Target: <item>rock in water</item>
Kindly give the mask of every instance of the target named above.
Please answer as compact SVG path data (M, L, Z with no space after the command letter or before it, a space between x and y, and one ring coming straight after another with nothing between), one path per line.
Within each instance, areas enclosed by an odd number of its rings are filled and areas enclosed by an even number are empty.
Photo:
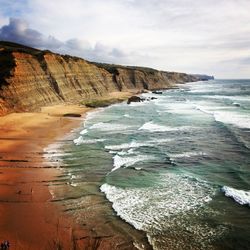
M145 100L137 96L133 96L129 98L128 99L127 104L130 104L132 102L141 102Z

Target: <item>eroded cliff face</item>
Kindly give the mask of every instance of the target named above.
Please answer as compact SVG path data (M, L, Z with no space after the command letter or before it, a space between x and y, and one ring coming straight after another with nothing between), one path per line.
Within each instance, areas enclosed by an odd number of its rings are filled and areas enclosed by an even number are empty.
M4 115L11 112L30 111L38 110L41 106L51 105L61 103L77 103L88 100L104 97L110 92L147 89L150 90L167 88L172 86L177 83L181 83L200 80L196 76L178 73L159 71L153 69L136 67L126 67L114 65L92 63L80 58L55 54L48 51L42 51L11 43L5 42L0 42L0 115Z

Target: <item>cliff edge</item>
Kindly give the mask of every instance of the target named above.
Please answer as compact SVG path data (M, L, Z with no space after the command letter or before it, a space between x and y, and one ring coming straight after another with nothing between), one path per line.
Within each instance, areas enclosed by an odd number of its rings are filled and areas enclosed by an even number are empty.
M67 55L59 55L46 50L44 51L9 42L0 42L0 116L13 112L34 111L43 106L52 105L62 103L79 103L83 101L89 101L104 97L112 92L137 90L139 91L144 89L151 90L168 88L178 83L182 83L203 80L197 75L191 75L183 73L160 71L154 69L139 67L134 67L96 63L90 62L80 58Z

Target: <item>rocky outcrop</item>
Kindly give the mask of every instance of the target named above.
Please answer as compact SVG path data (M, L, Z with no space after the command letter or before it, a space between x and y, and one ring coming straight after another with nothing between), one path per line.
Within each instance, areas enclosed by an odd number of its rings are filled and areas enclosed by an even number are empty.
M127 104L130 104L132 102L140 102L145 101L143 99L138 96L132 96L128 98Z
M0 116L11 112L30 111L38 110L41 106L51 105L61 103L76 103L101 98L111 92L121 91L136 90L140 91L144 89L152 90L169 88L175 84L199 80L199 77L182 73L159 71L150 68L132 67L127 67L116 65L101 64L89 62L83 59L66 55L61 55L53 53L49 51L43 51L27 47L22 45L6 42L0 42Z

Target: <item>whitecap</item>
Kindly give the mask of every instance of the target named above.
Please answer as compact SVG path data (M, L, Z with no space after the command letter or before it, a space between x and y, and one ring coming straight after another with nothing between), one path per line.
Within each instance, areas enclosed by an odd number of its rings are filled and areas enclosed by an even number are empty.
M151 121L152 122L148 122L142 125L139 129L140 130L147 130L151 132L167 132L176 131L189 130L193 127L188 126L184 126L174 127L160 125L156 124Z
M93 129L104 131L113 131L128 130L126 129L130 128L132 127L127 125L121 124L113 124L101 122L94 124L88 129L90 129L95 130Z
M103 142L107 140L105 139L85 139L81 136L79 137L78 138L73 140L74 143L76 143L74 144L78 146L84 144L93 144L99 142Z
M113 165L114 167L111 171L111 172L116 170L123 166L126 167L132 166L133 165L138 162L146 161L154 159L154 157L146 155L139 155L126 157L122 157L117 154L113 158Z
M250 96L231 96L219 95L215 95L207 96L205 95L201 97L203 97L213 99L228 99L234 101L250 101Z
M225 196L233 198L235 201L241 205L246 205L250 206L250 191L238 190L227 186L223 186L221 191L225 193Z
M250 128L250 116L246 114L241 114L233 112L225 111L216 111L215 113L214 111L214 116L215 120L220 122L233 125L240 128Z
M197 152L185 152L177 154L170 154L168 155L172 158L188 158L198 156L206 156L207 154L201 151Z
M89 130L85 129L81 131L80 134L83 135L89 132L87 131Z
M142 143L134 141L130 142L132 143L126 143L118 145L109 145L105 146L106 149L113 150L119 150L133 148L138 148L144 146L149 146L152 144L148 142L149 143Z
M162 183L151 187L137 188L122 188L110 185L106 183L101 186L101 191L105 193L108 200L112 202L112 206L119 216L139 230L152 231L155 229L164 230L168 225L167 221L169 217L191 210L199 208L211 200L215 192L215 190L207 184L200 182L195 182L187 178L184 178L175 174L169 174L171 173L160 176Z

